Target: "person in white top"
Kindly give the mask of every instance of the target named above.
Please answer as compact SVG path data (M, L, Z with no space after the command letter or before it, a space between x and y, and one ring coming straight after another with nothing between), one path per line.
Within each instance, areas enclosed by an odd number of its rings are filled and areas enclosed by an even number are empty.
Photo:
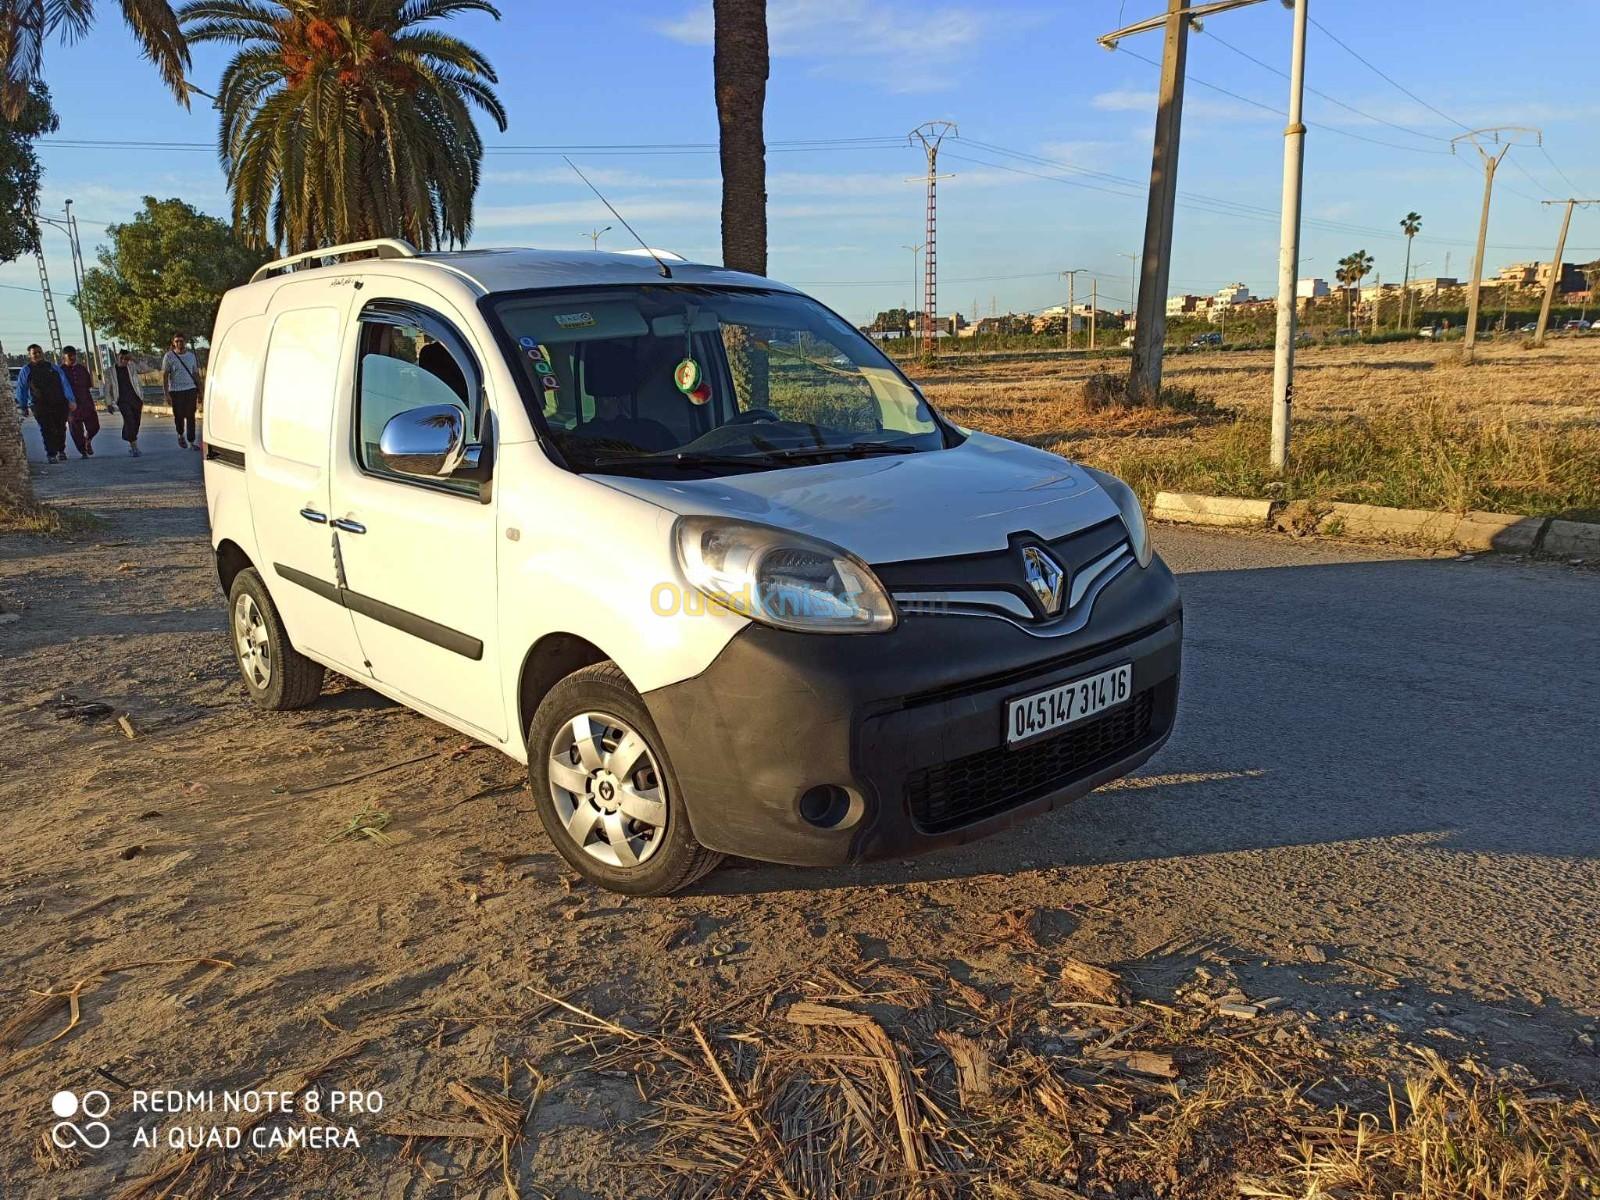
M199 449L196 427L196 414L200 396L200 379L197 359L193 351L188 349L186 336L179 334L173 336L170 349L164 353L161 366L162 386L165 397L172 410L180 447Z

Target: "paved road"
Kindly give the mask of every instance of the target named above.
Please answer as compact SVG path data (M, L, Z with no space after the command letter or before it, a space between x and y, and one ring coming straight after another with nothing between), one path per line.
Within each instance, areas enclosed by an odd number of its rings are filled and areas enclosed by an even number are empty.
M1302 963L1326 951L1385 978L1520 1015L1497 1017L1504 1036L1559 1055L1573 1027L1600 1015L1594 993L1600 957L1600 572L1489 556L1463 561L1258 536L1161 529L1156 540L1184 582L1188 657L1178 732L1142 777L1105 790L1058 815L992 840L910 863L813 872L737 863L711 877L706 892L801 907L910 882L934 903L1004 907L1021 903L1076 914L1094 952L1128 961L1168 944L1220 943L1264 964ZM99 508L148 491L197 540L205 535L197 455L177 452L169 423L148 421L145 458L127 459L109 418L97 459L41 469L41 492ZM1295 986L1278 973L1259 986Z

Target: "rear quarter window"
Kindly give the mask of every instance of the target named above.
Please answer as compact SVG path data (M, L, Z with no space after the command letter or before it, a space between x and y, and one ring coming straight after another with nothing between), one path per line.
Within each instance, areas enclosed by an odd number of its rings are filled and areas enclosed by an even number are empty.
M210 356L206 380L205 411L207 441L240 448L247 444L252 408L260 375L262 354L268 323L265 317L257 316L238 321L228 328Z
M323 466L327 463L342 321L341 311L335 308L309 308L284 312L274 322L263 374L261 393L261 444L268 453L309 466Z

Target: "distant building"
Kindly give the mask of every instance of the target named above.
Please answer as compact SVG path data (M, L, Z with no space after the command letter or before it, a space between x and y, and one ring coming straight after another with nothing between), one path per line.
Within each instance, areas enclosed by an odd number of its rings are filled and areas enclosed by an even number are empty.
M1586 292L1589 286L1583 271L1576 263L1562 263L1556 291L1564 295ZM1535 286L1541 290L1548 287L1552 266L1551 262L1539 263L1535 274Z
M1533 288L1538 281L1540 264L1537 262L1514 263L1502 268L1492 280L1486 278L1485 283L1497 286L1509 286L1513 288Z
M1213 307L1228 307L1247 303L1253 299L1247 286L1241 282L1232 283L1217 291L1213 298Z
M1450 290L1463 286L1458 278L1450 277L1429 277L1425 278L1415 277L1410 281L1410 288L1414 294L1429 295L1434 295L1443 290Z
M1165 313L1170 317L1199 315L1209 312L1213 302L1213 297L1189 294L1169 296Z
M1301 301L1325 298L1331 294L1329 285L1326 279L1319 277L1297 279L1296 288L1296 298Z

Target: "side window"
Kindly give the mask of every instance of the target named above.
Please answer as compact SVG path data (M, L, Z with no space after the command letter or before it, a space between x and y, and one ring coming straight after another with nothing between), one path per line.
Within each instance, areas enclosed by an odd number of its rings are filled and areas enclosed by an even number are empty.
M478 437L480 413L478 370L466 353L458 336L442 320L423 314L388 313L380 309L362 315L357 383L355 454L363 471L417 485L419 479L392 471L383 461L378 449L385 425L396 415L415 409L440 405L451 405L462 412L469 438ZM474 495L478 485L469 482L442 480L433 485Z
M274 322L263 375L261 397L262 444L267 453L315 468L326 465L341 331L340 311L331 307L285 311Z

